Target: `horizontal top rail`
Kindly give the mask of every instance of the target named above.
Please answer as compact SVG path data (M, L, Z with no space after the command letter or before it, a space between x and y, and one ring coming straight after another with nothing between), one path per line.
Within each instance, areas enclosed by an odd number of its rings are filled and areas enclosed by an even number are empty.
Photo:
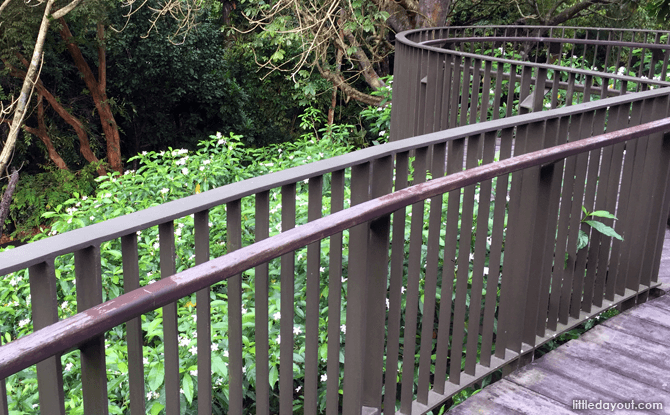
M606 77L612 79L631 82L642 83L659 87L665 87L670 86L670 82L655 79L643 78L578 68L574 68L546 63L525 61L521 61L446 49L431 45L443 42L458 42L464 39L473 41L482 40L488 41L498 39L494 37L447 38L418 42L409 39L407 36L417 31L424 31L427 29L418 29L414 31L403 32L396 35L396 41L412 47L461 57L512 65L522 65L534 68L541 68L553 71L560 71L583 75ZM547 43L565 41L565 43L601 44L593 40L580 40L580 42L574 42L580 39L565 38L527 37L505 37L500 40L506 39L537 42L540 41ZM639 47L644 47L648 49L661 49L665 50L670 49L670 45L656 44L647 44L641 43ZM623 44L632 42L615 42L615 46L628 46ZM613 44L606 40L604 44ZM632 44L634 48L636 44Z
M91 338L142 314L150 311L258 265L334 234L431 197L509 173L536 166L546 165L571 156L637 138L670 131L670 117L645 124L529 153L421 183L357 205L242 248L149 285L132 291L27 335L0 347L0 379L8 376L58 353L64 352ZM422 137L387 145L387 152L401 148L406 151ZM426 145L426 138L437 141L438 137L444 138L444 133L434 133L423 137L422 145ZM477 130L471 127L451 130L459 130L461 135L468 135L465 130ZM499 126L503 121L493 121Z
M666 50L670 49L670 45L666 44L632 42L609 40L569 38L537 37L513 36L486 36L484 37L460 37L436 39L418 42L418 44L431 46L436 45L441 45L447 43L457 43L482 40L491 41L510 42L514 41L548 43L565 43L593 45L612 46L623 46L653 49Z
M662 88L604 99L552 110L532 113L475 124L427 134L368 148L362 150L234 183L177 200L37 241L0 253L0 275L5 275L42 262L49 259L126 235L163 223L264 191L371 161L378 158L412 150L426 146L488 132L532 123L552 118L569 116L608 107L667 95L668 89Z
M559 31L566 31L575 30L586 31L609 32L645 33L654 34L658 33L663 34L670 34L670 30L657 30L639 29L617 28L588 27L574 26L562 26L522 25L484 25L480 26L449 26L448 29L455 30L461 30L466 29L471 30L494 29L513 29L530 31L540 29L540 30ZM408 32L417 32L423 29L416 29Z

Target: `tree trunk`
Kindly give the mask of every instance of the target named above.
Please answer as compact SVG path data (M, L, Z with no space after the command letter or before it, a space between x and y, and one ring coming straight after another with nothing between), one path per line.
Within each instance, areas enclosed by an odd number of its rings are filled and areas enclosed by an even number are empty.
M40 93L38 100L38 109L37 114L38 124L38 128L33 128L26 125L23 127L26 131L40 138L47 148L49 157L59 169L69 170L66 164L55 148L47 132L44 120L44 114L43 97Z
M445 26L447 17L451 6L451 0L422 0L420 3L419 11L417 19L417 28L438 27Z
M334 84L333 89L331 107L329 108L328 115L328 125L333 125L334 121L334 116L337 103L337 93L338 87ZM342 49L338 48L336 58L336 70L338 74L340 73L342 60L343 56L343 52Z
M106 67L105 51L102 36L104 36L104 30L100 24L98 26L98 38L99 43L98 52L98 57L99 63L98 70L99 80L96 79L88 64L85 60L79 47L74 43L73 36L68 27L64 19L58 19L62 26L60 33L77 67L81 73L94 101L101 122L102 128L106 138L108 163L113 170L122 173L123 169L120 151L120 137L117 125L106 95Z
M4 227L4 223L9 212L9 209L12 197L19 179L19 175L18 170L14 169L10 177L8 186L0 202L0 237L2 236L2 232Z
M26 110L32 94L33 86L38 74L38 67L42 59L42 55L44 43L50 22L51 8L56 0L48 0L46 4L42 20L35 45L34 51L22 87L12 121L7 139L0 155L0 172L4 172L8 166L10 158L15 146L19 131L23 123Z
M84 129L83 123L64 108L58 101L48 90L38 78L35 87L39 94L44 97L63 120L73 127L79 139L80 145L80 152L89 163L99 163L99 159L95 155L91 149L89 140L87 134ZM25 77L25 73L13 67L5 61L5 66L9 68L12 76L19 78ZM100 166L97 171L100 176L104 176L107 173L104 167ZM28 64L20 53L18 56L24 64Z

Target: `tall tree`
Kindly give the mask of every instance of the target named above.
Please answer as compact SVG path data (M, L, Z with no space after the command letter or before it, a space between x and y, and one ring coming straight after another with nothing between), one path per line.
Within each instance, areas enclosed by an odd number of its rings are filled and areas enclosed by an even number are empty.
M47 0L45 4L41 22L33 50L33 52L19 96L15 104L14 114L10 126L10 130L7 138L0 153L0 172L4 172L9 164L16 142L19 132L23 124L27 109L34 89L34 85L38 77L38 70L43 58L43 52L44 44L51 20L62 18L80 4L82 0L75 0L53 12L52 11L56 0ZM1 12L8 6L11 0L5 0L2 5Z

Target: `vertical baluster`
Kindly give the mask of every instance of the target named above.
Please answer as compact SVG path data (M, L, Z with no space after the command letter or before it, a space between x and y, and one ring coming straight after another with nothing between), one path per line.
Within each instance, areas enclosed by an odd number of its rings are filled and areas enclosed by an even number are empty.
M389 285L389 304L387 344L386 356L384 414L394 414L396 401L400 327L402 286L403 282L404 255L406 208L404 207L393 213L393 229L390 266L391 270ZM405 152L396 154L395 192L408 186L408 166L409 152Z
M481 105L479 118L479 122L484 122L488 120L488 112L490 105L491 80L492 62L487 60L485 62L483 84L482 88Z
M455 260L458 232L458 224L461 195L461 188L449 192L448 199L447 221L444 246L441 300L438 322L437 350L435 367L434 388L435 392L442 394L445 390L450 341L449 335L451 323L452 295L455 276ZM451 174L462 170L465 139L461 138L449 141L447 155L447 174Z
M451 94L450 117L449 128L453 128L459 126L458 120L459 110L461 110L460 99L459 101L460 93L460 84L462 76L461 69L462 63L462 59L460 56L454 55L453 65Z
M558 103L558 95L560 91L560 77L561 75L560 70L554 70L553 75L553 80L551 96L551 109L555 109L557 107Z
M382 401L383 369L383 363L386 326L386 298L388 275L388 268L390 216L386 215L370 222L369 229L367 268L365 340L365 353L363 371L363 397L362 402L364 406L380 410ZM374 161L372 167L371 198L377 198L392 192L393 164L393 156L385 156Z
M330 236L329 269L328 320L328 347L327 378L331 380L327 382L327 392L326 415L337 415L339 411L340 344L341 301L342 285L341 279L342 275L342 232ZM331 214L342 210L344 201L344 170L339 170L332 173L331 184Z
M361 224L349 229L349 250L347 303L346 320L347 328L346 337L343 400L343 414L359 414L362 406L363 374L364 361L366 309L365 307L368 240L367 224ZM357 205L369 199L370 164L366 162L352 167L351 180L351 206Z
M500 118L500 100L502 93L502 82L504 75L504 64L500 63L497 63L496 82L495 87L494 98L493 111L493 115L492 119L494 120Z
M464 188L461 219L456 288L456 295L454 303L453 335L450 359L451 364L450 368L449 381L454 384L460 384L461 358L463 352L464 340L467 285L469 278L469 258L471 249L470 244L472 232L475 186L471 185ZM468 136L467 143L466 169L477 167L477 151L481 139L479 135Z
M627 266L625 255L628 245L628 241L626 235L629 230L629 224L630 222L628 212L630 208L629 203L630 199L632 174L637 144L637 140L631 140L623 144L624 157L622 171L619 186L618 200L615 214L618 219L615 224L615 230L624 238L623 242L616 239L612 240L612 247L608 278L614 279L614 293L621 295L625 294L626 284L625 273ZM630 112L626 111L619 118L628 118L629 113L630 115L628 122L624 124L625 127L638 125L642 109L642 101L637 101L632 104Z
M533 106L533 112L541 111L543 108L543 103L544 99L546 82L547 74L547 70L544 68L537 68L534 100L532 104Z
M582 102L589 102L590 100L592 82L593 80L591 75L586 75L585 78L584 85L584 89Z
M469 124L473 124L476 123L478 113L477 109L478 103L480 99L479 92L481 80L480 71L481 73L481 60L477 59L473 59L473 70L472 85L470 88L471 91L470 96L470 107Z
M402 43L398 42L395 48L394 78L397 84L394 87L394 91L402 96L405 96L404 91L406 84L404 77L405 72L409 63L406 54L406 48ZM406 123L406 111L403 110L405 105L404 101L398 103L392 107L392 112L390 130L390 141L394 141L403 138L401 129Z
M164 361L165 375L166 415L176 415L180 414L180 390L178 336L178 327L177 304L174 302L163 307ZM161 279L166 278L176 273L174 233L174 222L170 221L159 225L160 261L160 267Z
M244 362L242 340L242 274L237 274L227 279L228 297L228 320L229 342L229 412L235 414L241 413L243 409L243 368ZM227 254L241 248L241 201L240 199L227 203L226 208L227 244Z
M421 335L418 392L417 399L419 403L427 404L430 384L432 353L434 345L433 337L437 282L439 251L439 243L442 218L443 194L432 198L430 202L429 231L427 245L427 258L425 270L425 278L423 320ZM434 150L431 173L435 179L444 176L445 168L446 143L434 145Z
M0 415L8 415L9 413L8 407L8 403L6 391L6 384L5 379L1 379L0 382Z
M549 301L549 292L552 281L552 268L560 261L554 259L554 252L556 245L556 234L561 193L561 188L565 163L564 158L553 164L552 180L550 185L548 200L546 234L545 241L543 245L541 270L540 275L541 280L540 295L538 306L538 314L536 328L537 336L544 337L547 324ZM564 118L547 120L546 133L548 136L544 146L548 148L566 143L567 139L569 122L569 116Z
M420 266L421 261L424 202L420 201L412 205L412 213L410 239L410 247L408 263L407 279L408 283L405 316L405 327L401 399L401 412L406 414L411 412L415 371L414 358L416 347L416 336L419 294ZM427 154L427 148L423 147L416 150L416 156L414 164L414 176L413 185L424 182L426 178Z
M467 118L468 110L472 103L471 84L470 80L471 76L472 59L469 57L464 58L464 63L462 75L462 87L460 105L460 117L459 126L463 126L467 124L468 116Z
M198 372L198 415L211 415L212 411L212 375L211 325L210 298L210 286L199 290L196 294L197 338L198 360L197 358ZM209 210L204 210L194 214L195 261L196 265L202 264L210 260L209 232Z
M596 257L600 238L596 236L596 232L590 229L587 224L582 224L582 229L589 237L589 249L582 249L577 253L576 274L584 279L584 283L583 298L581 302L581 309L590 313L593 296L595 270L597 261ZM601 149L597 149L589 152L588 170L586 182L586 188L583 207L590 212L595 210L596 184L604 179L606 180L605 161L607 154L601 154ZM596 111L593 126L593 132L587 135L589 136L603 135L605 123L606 109ZM579 303L582 294L579 290L572 293L574 301ZM575 308L579 309L579 304L574 304ZM588 262L588 273L586 267ZM602 190L598 188L598 193Z
M286 415L293 412L293 348L294 294L295 253L291 252L281 256L281 311L280 334L281 338L280 349L280 415ZM296 197L296 185L294 183L282 186L282 233L295 227Z
M601 238L601 242L599 256L599 262L603 263L598 265L595 278L596 284L594 303L599 306L602 305L602 288L598 288L604 286L605 291L604 295L606 299L611 301L614 299L616 270L610 259L612 243L612 238ZM604 183L606 186L606 199L604 209L614 214L616 210L622 167L623 169L623 153L627 143L620 143L613 146L608 178ZM608 120L608 131L614 131L619 130L627 126L630 109L630 104L624 104L610 108L610 116ZM601 220L608 225L614 227L615 223L608 219ZM604 281L607 280L606 286Z
M256 414L261 415L270 415L269 400L270 393L269 386L269 362L268 319L269 277L269 267L267 262L255 267L255 313L256 369ZM255 241L259 242L269 237L269 192L265 191L255 194Z
M533 68L529 66L525 65L522 68L521 81L520 88L519 105L529 96L530 92L530 88ZM524 114L529 112L527 108L519 106L518 110L520 114ZM536 94L540 92L537 90Z
M504 230L505 215L507 200L509 175L507 174L496 178L496 183L493 228L491 238L491 243L489 259L489 275L487 281L487 293L485 299L485 305L483 321L482 341L480 361L482 365L489 366L491 358L493 336L495 321L495 312L497 308L497 303L498 283L500 275L501 255ZM501 131L500 155L498 159L503 160L511 157L514 128L509 128ZM500 351L500 356L504 357L504 349Z
M80 347L81 357L82 385L84 409L85 413L108 414L107 381L105 357L104 336L100 335L88 341ZM100 246L91 246L75 252L75 275L77 286L77 311L81 312L102 303L102 288L100 254Z
M568 83L566 93L566 104L564 105L568 106L572 105L572 102L574 97L575 75L572 71L568 75Z
M658 182L659 189L665 189L665 192L661 192L663 198L656 203L662 204L660 211L663 215L658 219L660 224L656 227L655 252L654 258L651 267L651 282L658 282L660 264L663 251L664 238L665 234L665 226L662 226L667 217L664 212L670 211L670 193L668 190L669 176L668 172L670 163L670 134L666 133L660 139L662 142L661 154L659 156L661 159L661 164L659 170L659 174L662 178Z
M440 129L443 130L450 127L449 120L450 122L450 111L454 110L450 104L451 96L452 78L453 66L455 61L455 57L449 53L443 55L444 57L444 67L441 98L442 103L441 110L437 113L440 118Z
M516 73L517 69L517 65L511 63L510 68L508 90L508 95L506 111L506 117L512 116L514 105L514 99L516 87L517 75Z
M661 79L662 81L666 81L668 65L668 60L670 53L668 53L668 49L664 49L663 52L663 56L664 55L662 68L661 73ZM670 45L670 36L668 36L666 45Z
M567 324L569 315L576 317L571 313L578 312L579 307L571 306L571 293L581 292L583 279L583 275L575 275L576 249L582 211L582 204L588 158L588 153L582 153L568 159L568 167L566 167L564 192L561 201L561 225L559 225L559 239L560 249L557 248L556 261L560 261L560 265L556 269L561 272L563 284L558 312L558 319L563 324ZM573 120L570 127L570 141L576 141L589 135L593 118L593 113L585 113L579 117L581 122L577 123ZM567 252L567 259L563 267L563 258ZM561 227L565 227L567 231L562 234ZM563 210L563 202L566 206L566 211Z
M521 222L528 219L520 217L521 207L521 198L522 172L511 173L512 175L508 206L508 217L500 292L501 292L496 343L496 357L504 358L504 349L509 349L520 354L521 346L521 327L518 323L523 318L520 314L520 304L515 301L515 290L526 289L521 278L523 259L518 241L526 238L528 234L519 232ZM514 156L525 153L528 125L519 125L516 130L516 137L514 143Z
M305 403L304 410L306 414L317 414L318 359L319 305L320 281L320 255L321 241L308 245L307 250L306 306L305 341ZM323 176L317 176L309 179L308 186L308 223L321 217L323 180Z
M473 270L470 306L465 368L465 373L475 375L475 367L477 360L477 348L479 341L482 294L484 279L486 274L484 268L486 256L486 246L488 234L488 222L491 196L492 180L486 180L480 184L480 188L478 204L476 237ZM490 164L494 159L497 130L484 134L483 164Z
M29 267L29 274L33 330L36 331L58 322L58 312L56 278L53 258ZM41 408L49 408L51 414L65 415L64 403L63 380L61 359L60 355L56 355L36 364L39 396L39 403Z
M605 62L603 72L608 73L609 73L609 66L611 50L612 47L609 43L606 47ZM612 31L608 29L608 36L607 40L610 41L612 40ZM618 68L615 65L613 74L614 72L615 74Z
M143 337L140 316L126 322L130 395L130 411L131 415L142 415L146 413L144 374L143 353ZM139 278L139 273L137 235L134 233L121 237L123 272L124 293L128 293L140 287Z
M414 121L414 135L420 135L426 133L425 127L426 107L426 97L429 93L427 90L427 83L423 83L423 79L428 79L422 75L428 71L427 64L427 57L428 51L421 49L417 49L417 61L415 61L415 66L417 63L419 68L418 73L419 77L417 80L417 99L414 105L416 109L416 115Z

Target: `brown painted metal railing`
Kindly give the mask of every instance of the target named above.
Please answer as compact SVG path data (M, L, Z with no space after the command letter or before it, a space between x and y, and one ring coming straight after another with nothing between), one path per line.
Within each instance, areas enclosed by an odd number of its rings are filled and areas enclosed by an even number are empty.
M228 295L229 413L243 413L242 271L255 269L256 413L269 414L270 391L268 353L268 260L281 257L281 291L279 411L284 414L294 410L293 333L296 277L306 282L304 412L316 414L320 375L326 380L326 413L424 413L467 386L529 354L536 347L594 315L624 301L643 300L658 276L665 218L670 206L669 180L670 150L669 90L655 89L539 112L458 127L398 141L227 186L26 245L0 254L0 276L29 268L35 332L0 347L0 379L36 363L41 408L55 414L65 414L61 354L76 347L81 350L84 413L107 414L104 333L126 321L131 415L146 413L140 315L163 306L166 414L178 414L180 384L176 301L197 291L198 387L198 414L211 414L213 384L210 376L212 359L209 297L211 284L225 280ZM101 242L121 238L125 294L102 304ZM58 322L55 257L74 252L78 314ZM344 380L341 386L339 359L329 359L324 373L318 363L321 270L319 243L330 242L328 269L328 356L338 356L344 347ZM161 281L140 288L136 232L154 226L159 227ZM194 213L196 267L175 274L174 220ZM209 210L224 203L226 214L212 219L227 221L228 254L210 261ZM625 237L623 242L602 236L581 224L581 208L614 212L618 221L604 220ZM255 199L255 243L242 247L242 198ZM282 206L281 233L269 239L271 190L281 188ZM308 223L296 227L296 187L303 180L308 180ZM307 244L306 275L295 276L297 249ZM580 228L591 235L588 247L577 252L576 242ZM341 306L346 302L346 343L340 345ZM7 412L4 384L0 384L0 415ZM345 209L345 181L350 177L351 207ZM346 296L342 295L343 262L348 259ZM394 108L401 100L403 88L396 81ZM348 258L342 258L343 235L348 232ZM324 199L331 204L331 214L321 219ZM322 192L326 181L331 182L330 193ZM404 238L408 219L411 234Z

